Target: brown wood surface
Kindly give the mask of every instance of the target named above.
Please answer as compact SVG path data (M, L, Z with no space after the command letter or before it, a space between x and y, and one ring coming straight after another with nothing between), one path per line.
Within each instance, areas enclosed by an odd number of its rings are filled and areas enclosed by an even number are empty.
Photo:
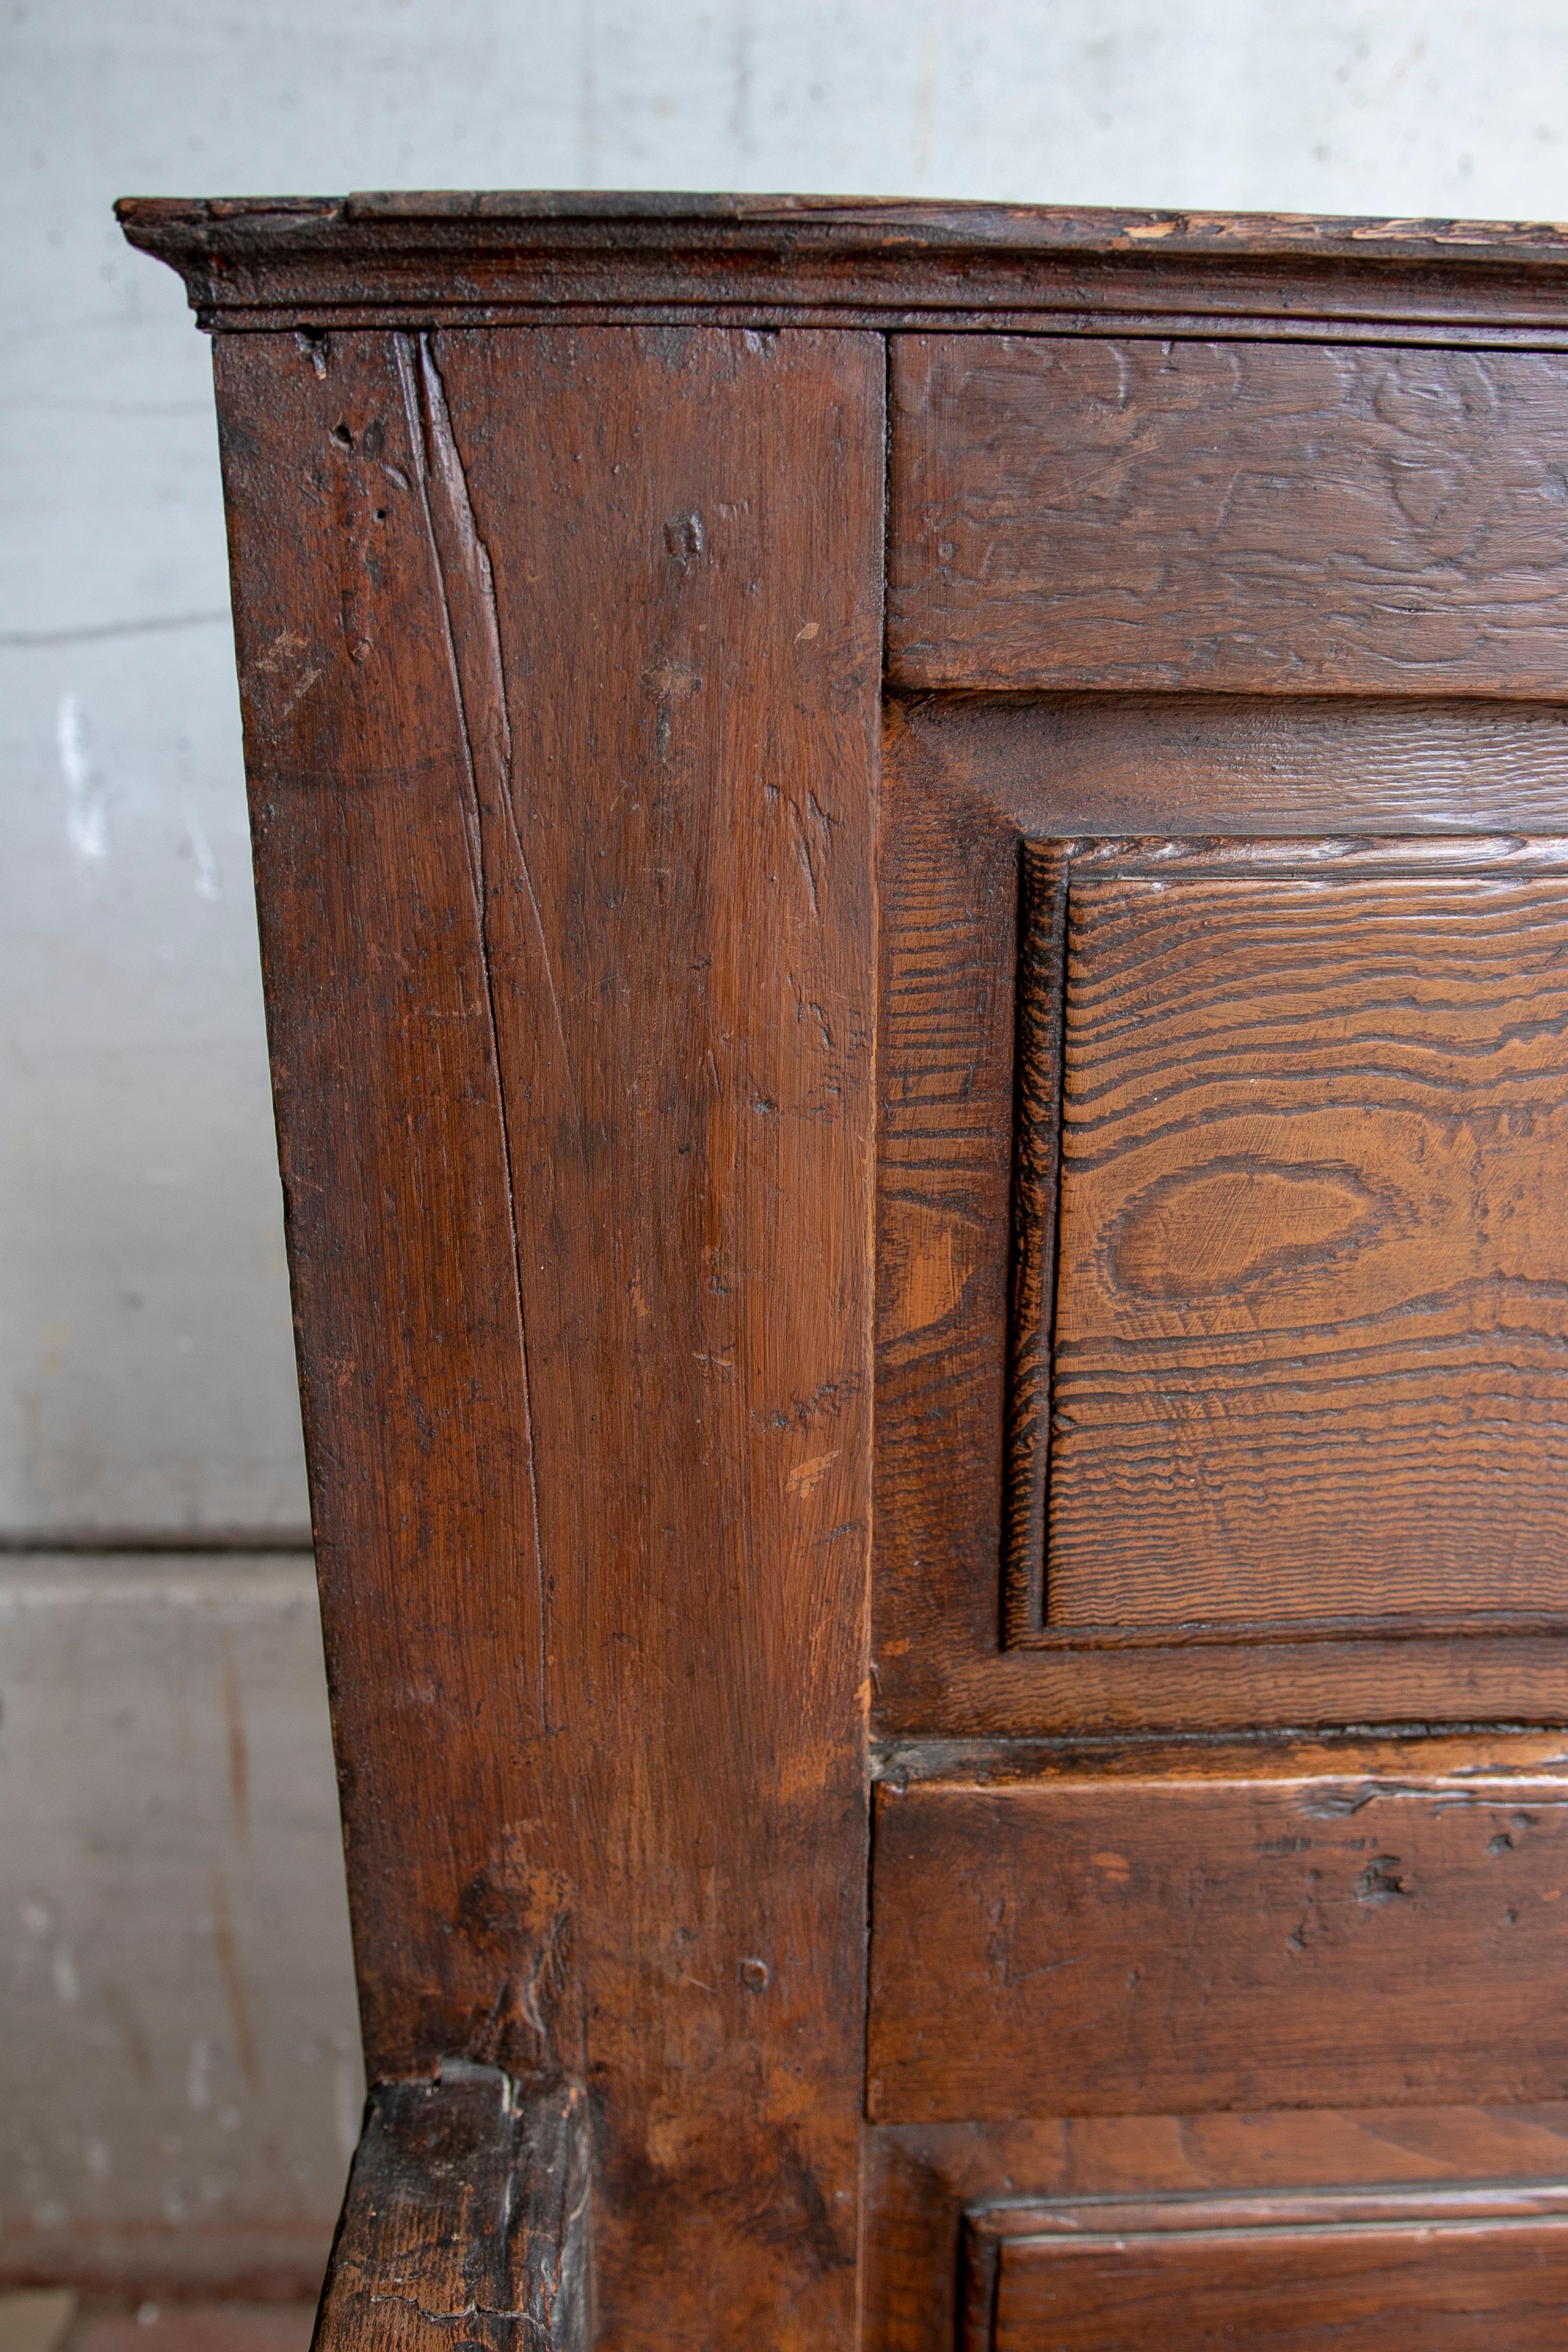
M872 1748L872 1778L883 1786L905 1789L930 1782L998 1790L1095 1780L1108 1785L1125 1782L1344 1782L1505 1779L1520 1772L1555 1779L1568 1769L1568 1727L1503 1727L1412 1729L1212 1734L1070 1735L1028 1738L925 1738L905 1741L877 1740Z
M997 2257L978 2334L1026 2350L1288 2326L1272 2247L1308 2245L1321 2292L1369 2344L1544 2342L1526 2196L1403 2263L1414 2208L1355 2231L1302 2184L1561 2177L1566 2047L1551 1202L1562 887L1511 835L1568 834L1568 673L1558 657L1568 429L1559 232L852 204L831 200L363 196L131 208L224 334L217 355L279 1120L372 2096L325 2309L321 2344L952 2345L963 2208L1036 2200L1018 2226L975 2218ZM1132 1139L1070 1172L1058 1251L1037 1217L1036 1310L1060 1353L1283 1341L1269 1303L1314 1284L1320 1328L1396 1308L1417 1332L1426 1434L1407 1459L1404 1423L1363 1396L1369 1444L1318 1430L1329 1474L1283 1488L1269 1463L1240 1546L1126 1501L1124 1450L1058 1430L1052 1648L1001 1651L1010 1216L1054 1181L1035 1135L1016 1160L1017 1045L1051 1068L1056 1015L1038 986L1017 1035L1021 840L1183 837L1154 872L1100 862L1040 981L1074 961L1076 1135L1113 1065L1116 1120ZM1312 1164L1399 1203L1356 1248L1256 1206L1276 1128L1315 1119ZM1181 1228L1152 1187L1215 1173L1152 1103L1171 1085L1219 1089L1199 1114L1248 1117L1244 1198ZM889 711L889 788L879 819L885 351L889 328L985 326L896 349L895 685L965 689ZM1237 2233L1236 2207L1152 2246L1149 2200L1169 2190L1296 2191L1291 2231ZM1043 2246L1063 2190L1129 2197L1065 2258ZM867 2064L867 1699L879 1685L879 1801ZM878 1645L867 1685L875 1169ZM1398 1103L1350 1098L1360 1045L1397 1040ZM1317 988L1309 1031L1281 1060L1260 992ZM1042 2313L1042 2283L1099 2264L1100 2314ZM1215 1384L1193 1362L1138 1375L1201 1420ZM1487 1512L1482 1489L1511 1446L1533 1512ZM1328 879L1295 877L1258 837L1315 836ZM1250 1027L1194 1072L1246 968ZM1429 1363L1447 1346L1498 1377L1441 1394ZM1363 836L1450 836L1400 869ZM1507 1307L1528 1294L1531 1364L1520 1375ZM1224 1096L1254 1076L1279 1093L1265 1119ZM1473 1290L1451 1329L1423 1272Z
M428 2074L444 2056L580 2075L595 2102L595 2234L604 2345L847 2341L854 2308L864 1895L872 852L879 624L882 350L873 338L607 331L234 338L218 348L218 379L279 1132L369 2073Z
M888 707L888 754L898 773L950 806L953 824L974 825L989 812L1036 835L1421 835L1502 831L1553 835L1568 830L1568 708L1456 698L1413 701L1346 697L1079 693L1045 697L958 694L898 698Z
M595 2339L592 2305L591 2153L586 2095L581 2086L560 2081L523 2089L494 2067L446 2068L438 2081L373 2084L319 2313L313 2352L436 2352L459 2340L489 2352L589 2352Z
M1053 2119L1001 2125L958 2124L877 2127L868 2134L866 2352L952 2352L961 2318L965 2214L1000 2200L1017 2206L1113 2195L1124 2200L1230 2190L1262 2192L1430 2183L1552 2183L1568 2173L1568 2110L1559 2104L1497 2109L1444 2107Z
M1248 2196L1062 2202L1030 2209L983 2208L970 2221L963 2352L1100 2352L1154 2331L1172 2352L1218 2352L1240 2343L1325 2350L1351 2339L1373 2352L1543 2352L1560 2343L1568 2275L1568 2187Z
M226 329L563 321L574 316L746 324L858 324L1154 336L1187 333L1428 341L1568 344L1562 288L1568 238L1552 225L1005 206L856 198L499 192L367 193L343 198L124 199L117 209L128 237L180 269L204 321Z
M1509 865L1526 854L1513 838L1442 842L1457 826L1563 830L1568 814L1562 714L1444 703L1415 707L1169 698L1089 698L1005 709L985 699L893 707L885 748L881 865L876 1661L878 1727L885 1737L1056 1734L1121 1728L1561 1720L1564 1707L1560 1643L1497 1624L1469 1639L1405 1622L1406 1637L1247 1646L999 1653L1021 837L1103 832L1279 835L1282 859L1307 855L1296 836L1409 835L1403 856ZM1345 871L1361 851L1314 853Z
M1542 1991L1561 1972L1568 1932L1568 1785L1561 1773L1479 1769L1382 1777L1077 1779L1002 1787L937 1781L878 1790L873 1874L868 2112L881 2123L1293 2106L1537 2101L1555 2096L1568 2066L1568 2034Z
M894 346L889 513L889 675L903 687L1171 689L1414 695L1455 692L1562 698L1568 682L1561 624L1568 576L1568 360L1551 353L1415 352L1285 344L902 336Z
M1024 843L1020 867L1018 961L1015 1013L1013 1175L1008 1317L1007 1410L1005 1432L1004 1635L1010 1643L1038 1631L1044 1620L1047 1500L1050 1490L1057 1274L1060 1246L1057 1213L1062 1195L1063 1062L1067 991L1064 982L1073 843Z
M1461 846L1398 844L1283 872L1279 844L1142 877L1059 844L1025 847L1037 905L1019 982L1028 1024L1064 1035L1034 1095L1020 1077L1020 1126L1062 1140L1059 1196L1019 1160L1024 1264L1055 1240L1045 1622L1048 1628L1404 1618L1431 1625L1484 1612L1563 1612L1568 1499L1564 1159L1568 1144L1568 866L1487 870ZM1025 1431L1015 1452L1017 1487L1033 1495L1036 1462Z

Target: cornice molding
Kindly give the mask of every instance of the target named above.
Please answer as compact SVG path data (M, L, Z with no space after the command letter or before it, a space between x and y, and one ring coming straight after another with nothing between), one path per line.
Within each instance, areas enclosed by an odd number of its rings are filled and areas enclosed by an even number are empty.
M129 241L178 270L204 325L221 329L378 324L509 323L550 318L708 319L762 325L830 323L1151 333L1347 333L1357 340L1560 342L1568 333L1568 226L957 205L805 196L458 192L360 194L340 198L122 199L116 211Z

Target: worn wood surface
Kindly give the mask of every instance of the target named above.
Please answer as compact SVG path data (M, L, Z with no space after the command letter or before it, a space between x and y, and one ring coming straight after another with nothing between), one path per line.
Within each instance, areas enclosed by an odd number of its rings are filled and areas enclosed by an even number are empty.
M1562 2173L1567 2055L1544 1988L1556 1980L1564 1855L1559 1743L1521 1728L1564 1713L1552 1635L1554 978L1562 887L1514 839L1395 868L1359 836L1568 833L1568 678L1558 657L1568 239L1554 232L767 200L365 197L129 208L129 233L183 270L219 336L219 378L269 1012L357 1944L373 2079L322 2342L580 2339L585 2302L552 2269L591 2156L599 2342L931 2349L954 2326L961 2206L1025 2195ZM1086 841L1145 835L1186 844L1151 872L1101 865L1079 898L1063 1033L1079 1132L1105 1059L1142 1173L1074 1162L1059 1301L1041 1213L1033 1292L1068 1352L1128 1337L1181 1350L1283 1334L1283 1289L1318 1286L1314 1330L1372 1310L1355 1285L1388 1276L1427 1356L1491 1348L1498 1378L1438 1396L1412 1458L1364 1397L1369 1447L1323 1443L1333 1475L1289 1490L1270 1472L1240 1547L1121 1498L1080 1414L1058 1430L1056 1647L1002 1652L1022 840L1062 843L1064 876ZM1215 1173L1151 1097L1255 1078L1273 1090L1229 1197L1190 1233L1149 1187ZM965 690L888 714L891 780L877 807L886 349L840 329L985 323L894 352L895 686ZM1317 1119L1310 1154L1396 1202L1371 1239L1264 1202L1290 1126ZM866 1677L873 1183L877 1262L879 1799L868 2087ZM1214 2263L1224 2218L1153 2263L1173 2304L1258 2332L1270 2282ZM998 2342L1056 2343L1038 2214L1011 2239ZM1283 1741L1279 1727L1512 1726L1447 1748ZM1502 1402L1538 1507L1532 1524L1480 1502ZM1355 1054L1393 1038L1399 1101L1352 1099ZM1295 879L1256 836L1345 836ZM1373 1524L1373 1472L1393 1458L1398 1558ZM1295 1028L1283 1059L1262 993L1288 965ZM1056 1016L1039 988L1025 1005L1046 1094ZM1521 1381L1506 1307L1528 1292L1534 1370ZM1389 2290L1442 2323L1438 2265ZM1451 1330L1433 1323L1433 1282L1474 1293Z
M203 320L226 329L517 322L595 315L744 324L857 324L1098 333L1362 336L1384 345L1404 339L1568 343L1562 285L1568 239L1552 225L1114 211L821 197L588 194L405 192L333 198L124 199L118 211L128 237L181 270Z
M1046 1737L877 1740L872 1748L873 1780L900 1790L932 1782L997 1790L1094 1780L1105 1784L1163 1781L1195 1783L1445 1781L1454 1777L1495 1780L1521 1771L1554 1780L1568 1771L1568 1724L1551 1727L1398 1727L1377 1734L1365 1729L1224 1734L1060 1735Z
M1568 362L1559 354L1416 352L1225 342L901 336L894 348L890 476L889 645L890 677L906 688L1052 688L1563 697L1568 680L1560 626L1568 562Z
M1051 1428L1045 1627L1402 1619L1435 1625L1488 1612L1563 1612L1568 1479L1563 1165L1568 1139L1567 862L1540 845L1541 866L1486 870L1484 846L1394 843L1281 871L1289 845L1263 844L1142 877L1066 844L1026 845L1020 1029L1063 1035L1035 1086L1020 1049L1020 1137L1061 1138L1059 1191L1034 1167L1047 1149L1020 1141L1015 1262L1028 1266L1047 1248L1057 1271L1050 1308L1015 1314L1016 1380L1036 1381L1012 1450L1015 1491L1034 1504L1047 1409ZM1041 1543L1033 1509L1021 1541Z
M872 845L879 625L882 349L872 338L609 331L478 336L243 337L219 346L218 376L279 1134L369 2072L407 2075L453 2056L578 2075L594 2096L603 2344L847 2341L854 2305L864 1899Z
M486 2352L589 2352L595 2339L592 2305L591 2149L586 2095L581 2086L559 2080L523 2087L494 2067L445 2069L439 2080L373 2084L319 2314L312 2352L437 2352L460 2339Z
M1103 2352L1153 2327L1173 2352L1218 2352L1239 2342L1330 2348L1351 2337L1375 2352L1404 2352L1415 2342L1436 2352L1491 2352L1500 2344L1536 2352L1560 2342L1563 2299L1568 2289L1568 2186L1537 2187L1159 2199L1058 2201L1032 2208L983 2207L969 2222L963 2352Z
M1568 2065L1568 2037L1542 1995L1563 1966L1568 1888L1568 1786L1561 1773L1479 1769L1426 1775L1104 1780L1092 1776L1000 1788L942 1781L879 1790L873 1878L868 2111L885 2123L1324 2105L1339 2106L1552 2099Z
M952 2352L961 2320L964 2213L997 2200L1031 2203L1114 2195L1127 2200L1241 2189L1251 2192L1423 2183L1551 2183L1568 2174L1568 2110L1560 2105L1491 2109L1444 2107L1054 2119L1003 2125L958 2124L877 2127L868 2134L867 2352Z
M894 707L885 749L881 875L876 1660L879 1727L887 1737L1058 1733L1089 1728L1558 1719L1563 1710L1559 1643L1499 1626L1473 1640L1405 1622L1407 1638L1221 1647L999 1653L1017 980L1020 837L1101 831L1279 835L1279 857L1305 856L1301 834L1342 837L1352 847L1312 854L1347 872L1358 842L1384 829L1410 838L1400 857L1508 865L1529 853L1478 826L1562 828L1568 813L1561 713L1483 712L1481 706L1268 705L1168 698L1117 706L1108 698L1004 711L989 701ZM1443 845L1468 811L1468 836Z
M1046 697L957 694L895 699L888 709L888 753L898 772L949 805L955 824L976 824L989 812L1036 835L1430 834L1504 831L1553 835L1568 830L1568 708L1452 698L1414 701L1342 697L1083 693Z

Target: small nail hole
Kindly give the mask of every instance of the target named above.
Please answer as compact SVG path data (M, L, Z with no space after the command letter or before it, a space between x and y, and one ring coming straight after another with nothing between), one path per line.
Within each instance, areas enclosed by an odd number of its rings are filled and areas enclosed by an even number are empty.
M331 437L338 446L346 450L352 450L354 445L353 434L345 423L341 423L332 429Z

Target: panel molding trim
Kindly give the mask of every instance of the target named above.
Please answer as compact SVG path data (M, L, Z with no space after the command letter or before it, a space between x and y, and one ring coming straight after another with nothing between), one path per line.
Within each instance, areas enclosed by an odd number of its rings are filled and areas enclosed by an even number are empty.
M1003 1645L1064 1650L1568 1633L1568 1594L1551 1590L1568 1495L1568 1297L1553 1179L1568 1139L1568 837L1026 840L1022 841L1003 1577ZM1504 1453L1479 1467L1471 1430Z
M1171 2352L1205 2352L1223 2343L1294 2340L1304 2321L1313 2337L1350 2333L1358 2345L1424 2344L1472 2352L1505 2340L1523 2352L1557 2342L1568 2278L1568 2183L1316 2191L1088 2198L978 2205L965 2214L961 2352L1083 2352L1146 2326L1157 2308Z

